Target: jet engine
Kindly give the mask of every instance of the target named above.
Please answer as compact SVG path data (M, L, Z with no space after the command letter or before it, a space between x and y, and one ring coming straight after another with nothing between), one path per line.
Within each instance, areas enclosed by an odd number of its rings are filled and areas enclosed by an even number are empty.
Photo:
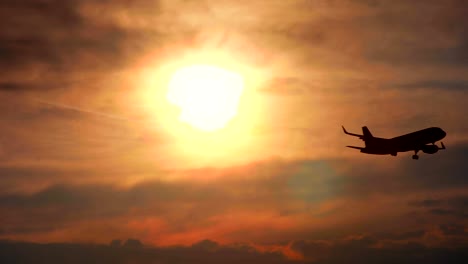
M422 149L423 152L428 154L432 154L436 153L439 149L439 147L435 145L425 145Z

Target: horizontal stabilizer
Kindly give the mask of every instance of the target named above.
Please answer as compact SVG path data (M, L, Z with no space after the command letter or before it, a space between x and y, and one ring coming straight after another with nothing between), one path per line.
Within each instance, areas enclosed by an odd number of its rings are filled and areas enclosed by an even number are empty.
M349 148L357 149L361 150L365 148L362 147L352 146L345 146Z

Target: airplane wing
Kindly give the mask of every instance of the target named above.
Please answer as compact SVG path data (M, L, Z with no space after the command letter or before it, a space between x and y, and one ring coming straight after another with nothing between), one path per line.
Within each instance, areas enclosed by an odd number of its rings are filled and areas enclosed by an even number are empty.
M355 136L361 139L364 139L364 135L361 135L348 132L344 127L345 126L342 126L344 133L348 135Z

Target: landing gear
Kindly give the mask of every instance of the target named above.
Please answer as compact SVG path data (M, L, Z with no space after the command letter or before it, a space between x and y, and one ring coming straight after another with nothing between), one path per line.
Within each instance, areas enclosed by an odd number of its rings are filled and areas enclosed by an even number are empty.
M415 150L415 153L412 157L412 159L417 160L419 159L419 156L417 154L419 150Z

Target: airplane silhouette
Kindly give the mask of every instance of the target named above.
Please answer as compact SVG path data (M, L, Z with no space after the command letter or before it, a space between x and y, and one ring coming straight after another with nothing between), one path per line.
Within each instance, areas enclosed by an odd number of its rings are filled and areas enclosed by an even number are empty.
M441 147L435 145L435 142L442 139L446 136L446 132L440 128L436 127L427 128L422 130L389 139L374 137L366 126L362 127L363 135L350 133L342 126L343 130L345 134L358 137L365 142L365 147L346 146L350 148L359 149L361 153L381 155L389 155L396 156L398 152L415 151L415 154L411 157L416 160L420 157L417 154L420 150L428 154L433 154L442 149L446 149L442 141L441 143Z

